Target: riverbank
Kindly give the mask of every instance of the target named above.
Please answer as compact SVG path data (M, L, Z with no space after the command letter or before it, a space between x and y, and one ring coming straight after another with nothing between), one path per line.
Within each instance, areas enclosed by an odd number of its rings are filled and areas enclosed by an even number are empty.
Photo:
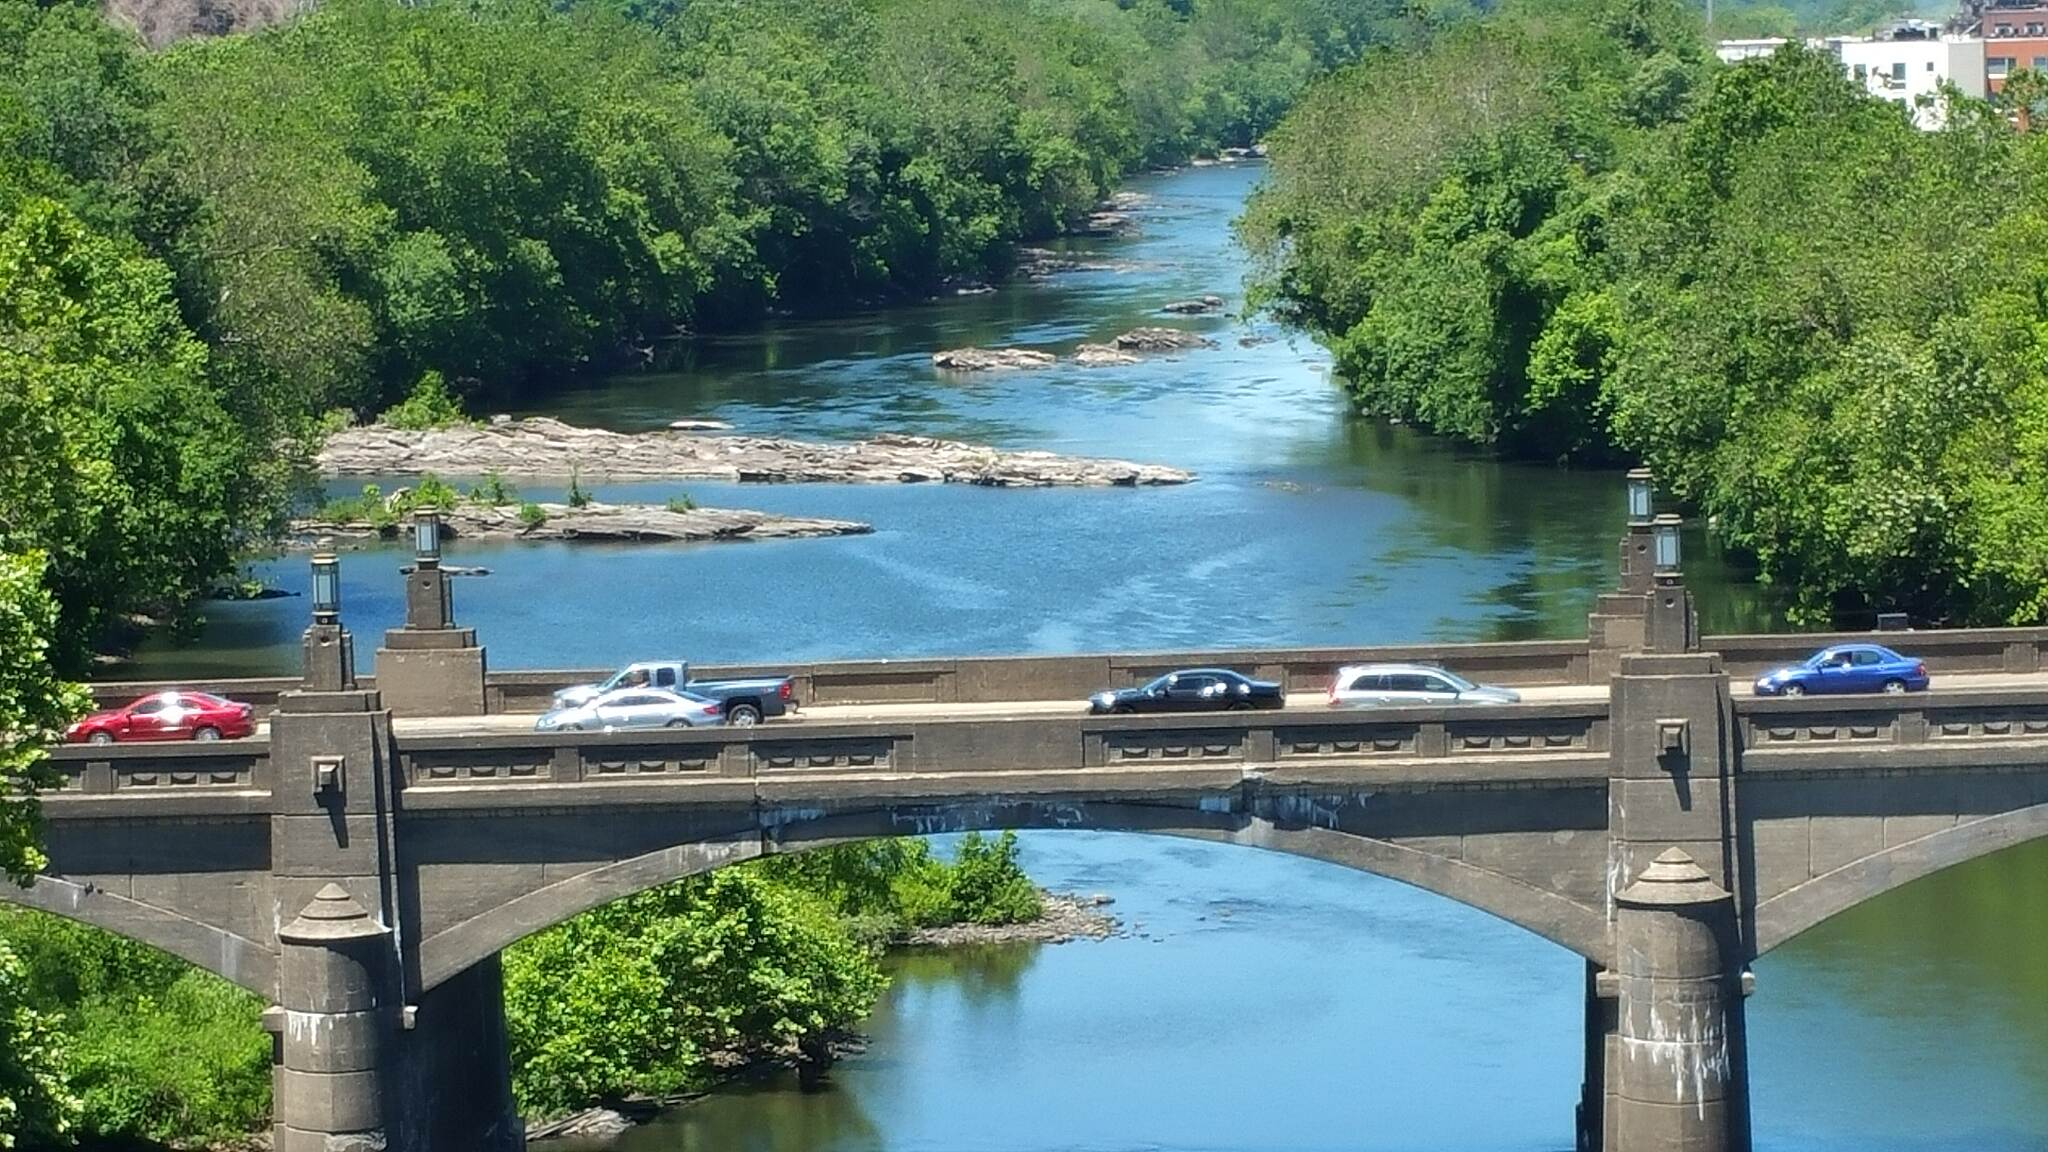
M370 424L333 432L315 460L320 471L336 476L441 474L602 479L707 479L746 483L940 483L1003 487L1081 487L1177 485L1191 482L1195 474L1178 468L1036 451L1005 451L973 444L921 436L883 435L844 444L743 436L705 436L669 429L630 433L576 426L546 416L417 431Z
M584 504L536 503L497 505L461 503L441 511L443 531L453 539L498 539L619 543L697 542L832 537L868 534L874 530L871 524L855 521L779 515L754 510L597 503ZM360 520L336 521L310 517L292 522L288 546L308 549L319 539L350 540L392 539L398 535L397 525Z

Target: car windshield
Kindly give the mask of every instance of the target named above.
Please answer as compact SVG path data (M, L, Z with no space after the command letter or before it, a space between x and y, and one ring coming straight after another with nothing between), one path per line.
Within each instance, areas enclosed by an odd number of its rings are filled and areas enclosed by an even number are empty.
M1435 674L1451 684L1453 688L1460 692L1467 692L1475 690L1478 686L1456 674L1446 670L1438 669Z
M1162 692L1168 688L1178 675L1177 673L1162 676L1144 686L1143 691L1150 693L1155 692Z

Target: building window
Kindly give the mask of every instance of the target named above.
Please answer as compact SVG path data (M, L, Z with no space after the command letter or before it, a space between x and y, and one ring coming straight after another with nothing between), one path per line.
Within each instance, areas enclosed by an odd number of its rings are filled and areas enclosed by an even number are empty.
M1925 63L1925 71L1932 72L1935 70L1935 65L1934 61L1930 60Z
M2026 27L2027 34L2035 36L2042 35L2044 31L2044 25L2040 22L2029 22Z
M2001 79L2007 76L2012 70L2014 66L2014 59L2009 57L1986 57L1987 73L1990 78Z
M2032 70L2039 72L2048 72L2048 56L2035 56L2032 60Z
M1899 82L1903 82L1906 77L1906 64L1903 62L1895 62L1892 66L1892 80Z

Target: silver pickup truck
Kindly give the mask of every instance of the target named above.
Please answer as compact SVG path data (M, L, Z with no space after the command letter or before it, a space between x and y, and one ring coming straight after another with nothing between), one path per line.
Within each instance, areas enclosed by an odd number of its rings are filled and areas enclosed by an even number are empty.
M798 707L791 677L769 677L727 680L690 680L687 661L652 661L629 664L601 683L571 686L553 693L554 708L578 706L599 695L620 688L644 686L678 690L721 702L728 725L749 727L766 718L780 716Z

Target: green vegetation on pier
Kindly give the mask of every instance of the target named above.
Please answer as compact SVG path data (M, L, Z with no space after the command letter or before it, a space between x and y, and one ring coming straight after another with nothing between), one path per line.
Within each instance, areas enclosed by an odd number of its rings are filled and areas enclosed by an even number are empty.
M856 1028L887 984L876 960L880 950L915 928L957 923L1009 924L1038 918L1040 896L1017 864L1014 835L962 837L953 861L940 860L921 839L866 842L737 865L613 902L513 946L505 952L505 996L516 1096L529 1115L557 1114L595 1103L702 1088L753 1062L825 1059L831 1040ZM233 1143L263 1125L270 1106L271 1050L257 997L153 949L44 913L0 907L0 1149L12 1138L34 1148L138 1140L183 1144Z
M1697 21L1676 0L1511 0L1490 17L1446 30L1418 54L1379 54L1316 85L1272 136L1273 178L1248 210L1241 230L1262 260L1262 299L1325 337L1360 409L1520 455L1605 464L1644 460L1730 544L1750 553L1801 623L1892 607L1955 623L2039 622L2048 610L2048 408L2048 180L2048 136L2016 130L2004 109L1959 100L1942 131L1916 131L1900 107L1865 95L1832 58L1795 48L1732 68L1712 59ZM2016 106L2041 90L2022 76L2006 93Z

